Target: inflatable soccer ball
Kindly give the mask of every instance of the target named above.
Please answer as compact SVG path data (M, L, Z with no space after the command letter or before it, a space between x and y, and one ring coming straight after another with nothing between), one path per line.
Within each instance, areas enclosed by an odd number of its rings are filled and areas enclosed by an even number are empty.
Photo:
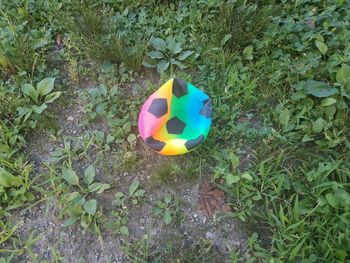
M173 78L168 81L149 97L144 103L140 112L138 124L140 135L149 147L163 155L177 155L186 153L193 150L203 142L207 136L211 126L212 120L212 106L210 98L203 92L190 83L177 78Z

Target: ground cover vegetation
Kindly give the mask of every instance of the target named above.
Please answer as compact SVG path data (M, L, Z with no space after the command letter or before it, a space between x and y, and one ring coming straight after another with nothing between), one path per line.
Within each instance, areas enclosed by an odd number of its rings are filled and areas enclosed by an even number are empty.
M102 243L108 232L120 240L121 261L130 262L233 262L350 262L350 2L346 0L252 1L237 0L145 1L128 0L78 1L71 0L33 1L0 1L0 262L70 262L70 258L53 243L47 257L35 246L43 236L23 223L27 214L44 204L63 229L71 228L78 236L88 232ZM203 89L212 98L214 111L213 126L206 142L197 150L182 157L159 157L145 148L137 133L137 115L144 100L160 85L173 76L185 79ZM226 245L227 253L220 252L206 234L188 247L169 236L170 242L156 242L149 226L135 239L137 211L148 211L151 219L164 229L182 229L188 227L185 200L175 185L195 185L206 177L217 191L225 194L225 211L210 211L208 220L220 228L222 220L231 220L246 226L247 237L241 246ZM102 262L96 258L84 258L83 252L79 260Z

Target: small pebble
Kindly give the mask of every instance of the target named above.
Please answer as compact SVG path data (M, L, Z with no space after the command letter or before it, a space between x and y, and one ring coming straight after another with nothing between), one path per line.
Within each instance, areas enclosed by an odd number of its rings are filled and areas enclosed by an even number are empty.
M44 251L44 259L46 260L50 260L50 252L46 251L45 253Z
M214 238L214 234L210 232L207 232L205 236L207 238L205 239L212 240Z
M205 218L204 216L202 219L203 224L206 224L207 220L206 216Z

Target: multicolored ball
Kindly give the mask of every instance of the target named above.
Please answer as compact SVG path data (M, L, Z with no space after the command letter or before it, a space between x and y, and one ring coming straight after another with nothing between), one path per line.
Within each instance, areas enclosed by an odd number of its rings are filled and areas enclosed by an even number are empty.
M144 103L140 112L138 124L140 135L149 147L163 155L177 155L186 153L193 150L205 140L209 132L212 121L212 106L210 98L202 91L190 83L178 78L173 78L168 81L149 97Z

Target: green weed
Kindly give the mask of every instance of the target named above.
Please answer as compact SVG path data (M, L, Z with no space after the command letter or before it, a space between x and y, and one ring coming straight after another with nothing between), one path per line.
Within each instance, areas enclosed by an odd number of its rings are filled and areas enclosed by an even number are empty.
M144 62L144 66L151 68L156 68L158 72L165 72L170 66L170 74L173 74L174 70L174 66L178 67L183 70L187 66L182 62L185 60L193 54L194 54L194 51L188 50L183 50L183 43L176 40L176 38L168 36L164 41L162 38L152 38L150 41L153 47L154 51L149 52L148 55L150 59Z
M164 224L168 225L177 221L173 219L178 219L181 213L181 202L179 198L175 197L175 198L169 195L168 195L164 197L164 201L157 201L156 206L153 211L153 214L157 216L160 215L162 216Z
M232 49L237 48L243 48L262 35L266 28L271 22L271 17L277 13L278 8L275 6L268 5L270 6L259 6L256 4L248 4L248 1L237 1L237 4L228 3L224 3L220 8L219 14L222 21L222 27L218 30L221 30L223 37L227 39L225 41L227 46Z
M67 218L63 224L63 226L67 227L79 222L84 229L91 228L93 231L100 232L99 225L101 214L97 209L97 200L90 197L92 193L100 194L111 187L109 184L105 184L94 182L95 172L95 168L91 165L85 169L84 173L83 182L81 182L75 171L70 168L66 168L62 169L62 177L70 187L76 191L67 191L62 196L61 202L62 206L61 216L65 215Z
M161 262L160 259L160 252L156 249L151 249L151 237L150 233L147 233L141 238L133 242L127 242L122 245L122 250L127 257L127 258L133 262L136 262L145 263L150 261L155 262Z

